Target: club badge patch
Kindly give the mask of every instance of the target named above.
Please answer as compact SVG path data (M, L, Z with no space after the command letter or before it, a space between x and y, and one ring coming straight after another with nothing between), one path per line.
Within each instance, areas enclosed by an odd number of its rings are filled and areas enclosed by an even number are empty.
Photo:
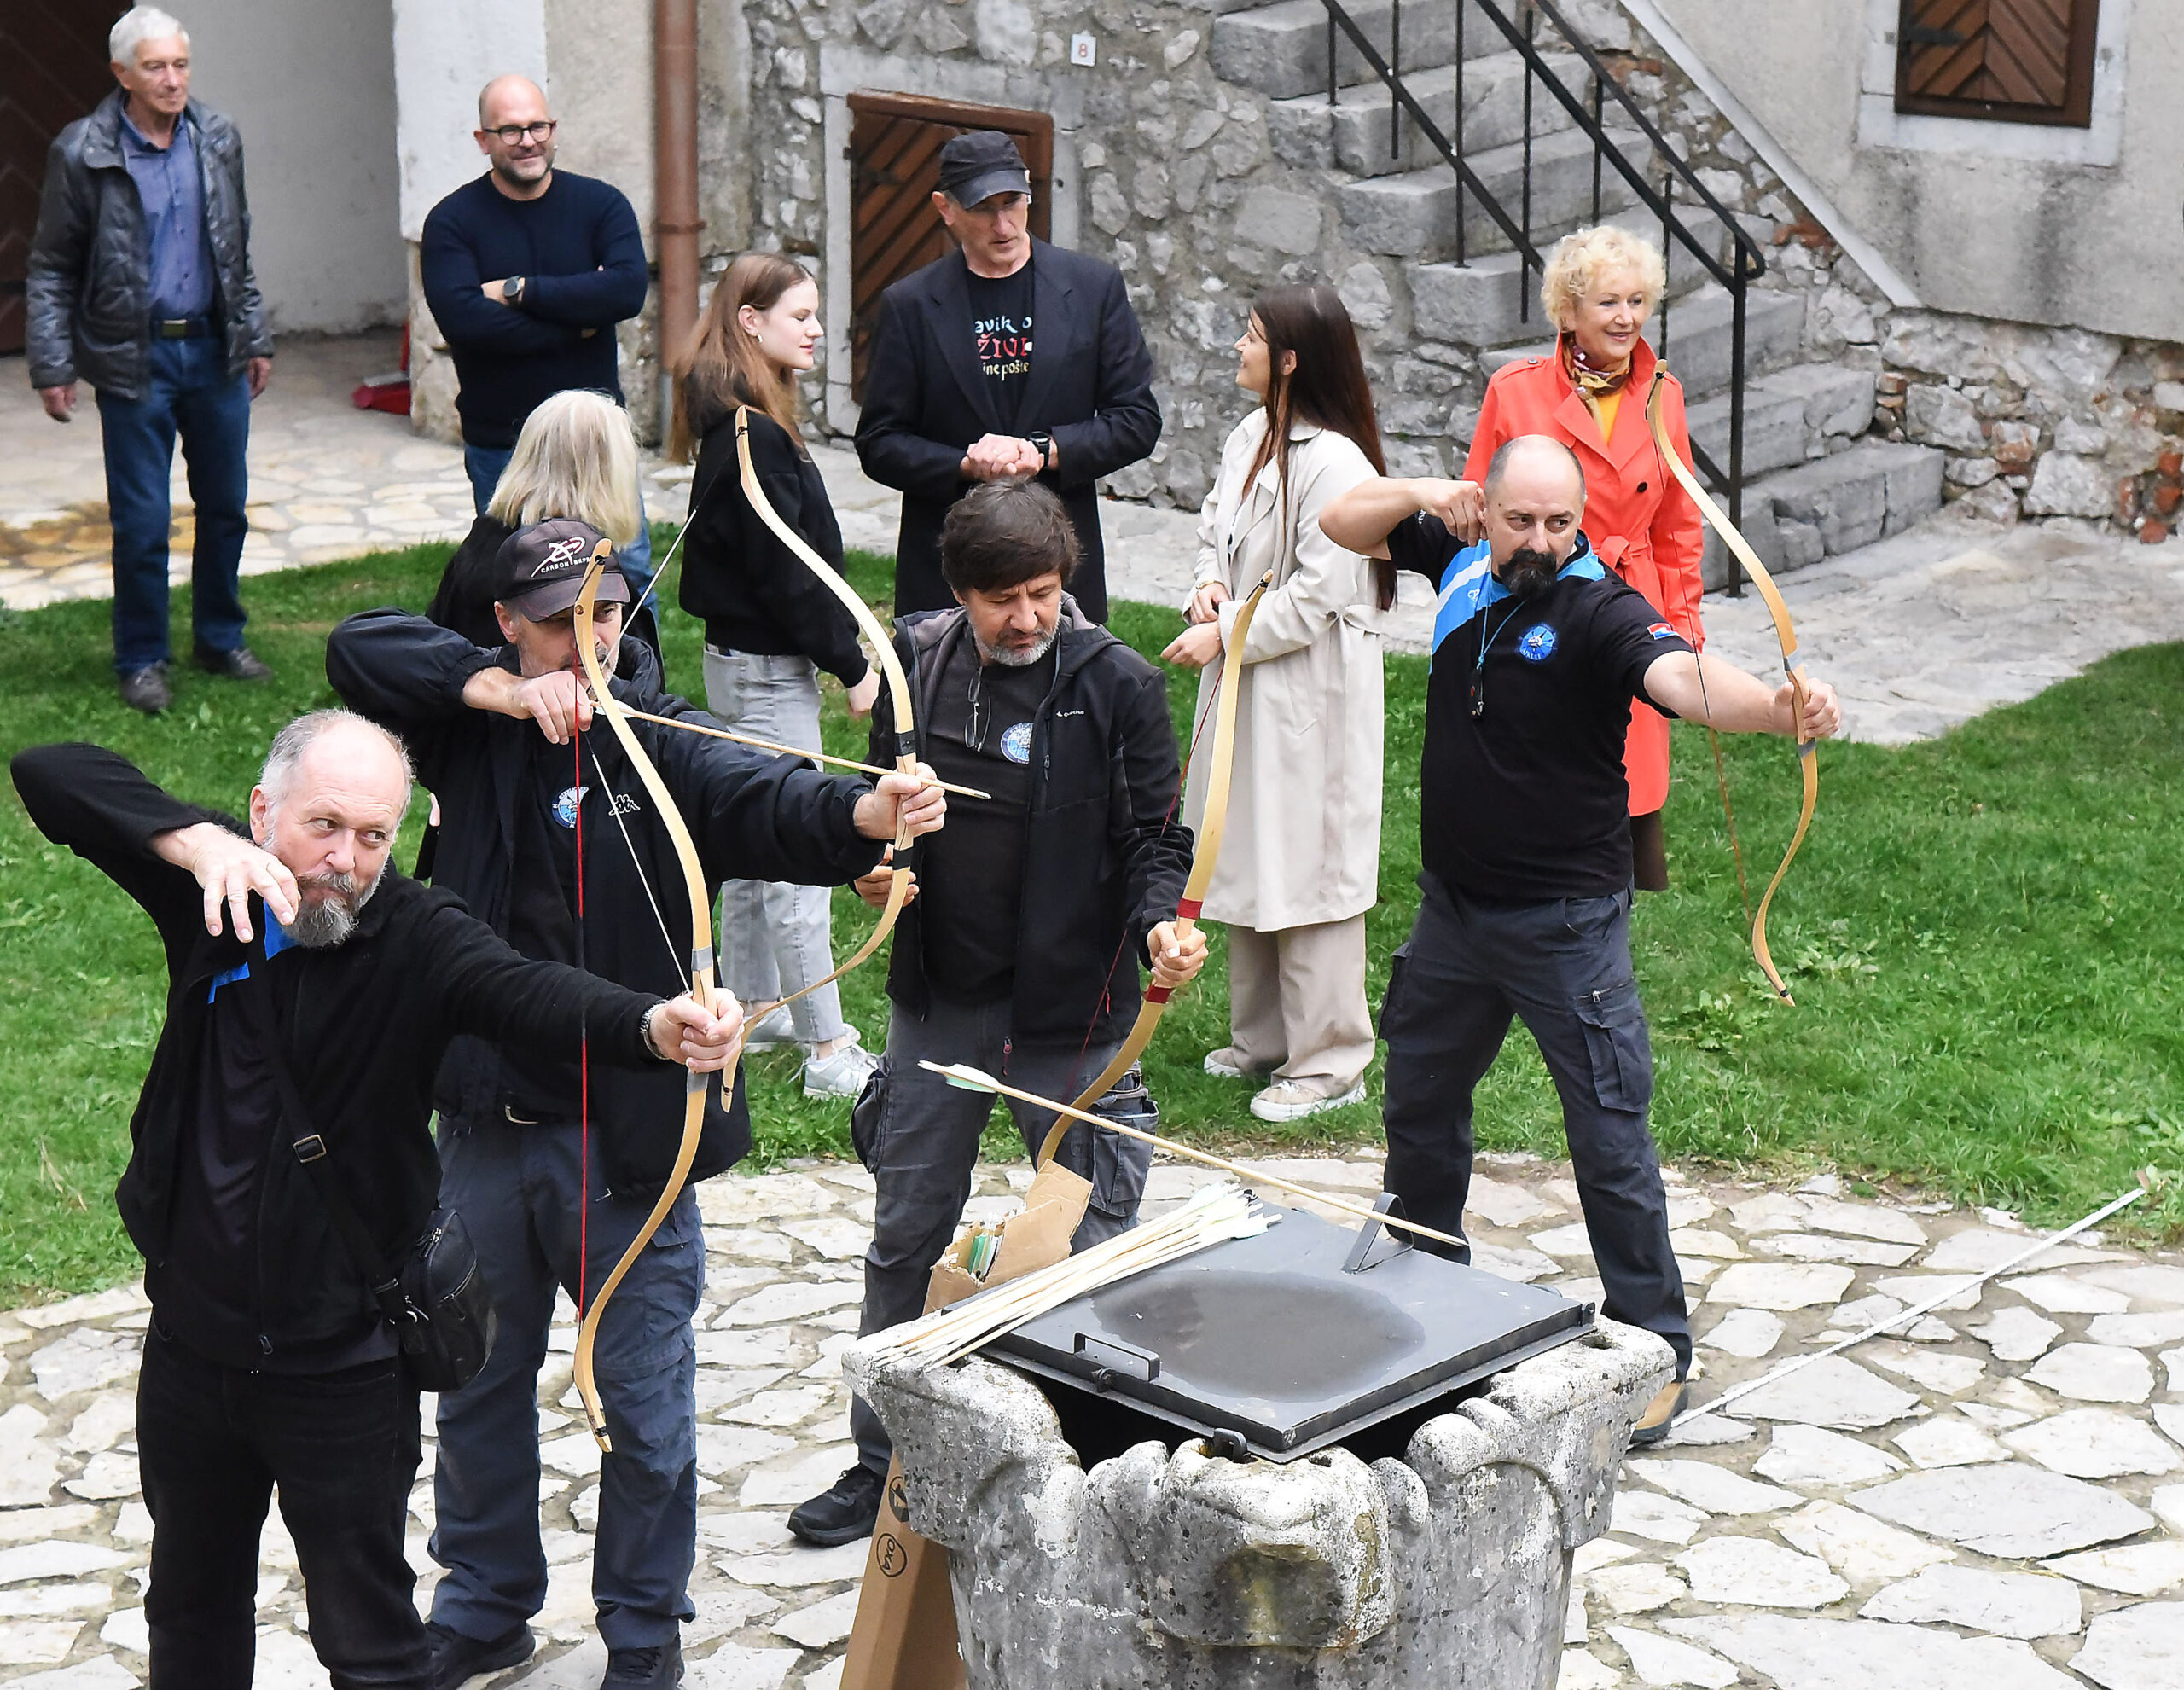
M563 791L554 802L553 811L555 821L564 828L573 829L577 822L578 808L588 791L586 787L573 787Z
M1557 648L1558 637L1554 629L1549 624L1539 624L1527 630L1520 637L1517 644L1517 649L1520 656L1531 662L1542 663L1553 655Z
M1028 764L1032 733L1032 723L1026 721L1011 726L1002 735L1000 748L1003 756L1011 762L1020 764Z
M1676 632L1672 626L1664 621L1657 621L1648 626L1647 632L1653 640L1659 640L1676 637Z

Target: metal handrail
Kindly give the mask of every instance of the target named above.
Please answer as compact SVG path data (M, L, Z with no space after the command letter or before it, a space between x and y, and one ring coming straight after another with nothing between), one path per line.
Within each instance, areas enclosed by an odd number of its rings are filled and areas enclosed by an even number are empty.
M1455 263L1468 264L1464 200L1469 190L1520 256L1519 321L1529 321L1529 294L1521 276L1543 271L1544 259L1531 239L1533 189L1533 78L1542 82L1593 145L1593 217L1600 214L1602 159L1609 159L1643 206L1660 216L1664 259L1680 245L1689 251L1731 299L1728 462L1726 470L1692 441L1692 460L1701 474L1726 493L1733 521L1742 521L1747 288L1767 268L1763 252L1687 162L1678 156L1596 51L1572 29L1552 0L1517 0L1525 15L1522 27L1492 0L1455 0L1455 141L1452 142L1431 119L1389 60L1384 60L1339 0L1321 0L1327 14L1327 97L1330 107L1339 102L1338 27L1390 93L1390 157L1400 157L1400 118L1407 113L1427 142L1457 173ZM1521 218L1512 217L1463 158L1465 10L1474 5L1506 38L1524 64ZM1664 165L1658 190L1608 136L1603 98L1609 90ZM1536 43L1536 19L1543 14L1589 71L1593 83L1590 107L1550 68ZM1679 218L1674 200L1679 178L1731 238L1734 257L1727 264ZM1391 59L1399 63L1402 0L1393 0L1390 21ZM1666 353L1670 301L1664 295L1660 317L1661 351ZM1741 572L1732 556L1729 590L1741 591Z
M1542 268L1543 259L1518 223L1505 211L1378 51L1339 0L1321 0L1330 20L1328 71L1330 104L1335 103L1338 73L1335 60L1335 29L1339 26L1373 72L1389 89L1392 101L1401 106L1426 139L1457 173L1460 184L1478 195L1483 206L1532 269ZM1459 247L1463 241L1461 200L1457 223Z

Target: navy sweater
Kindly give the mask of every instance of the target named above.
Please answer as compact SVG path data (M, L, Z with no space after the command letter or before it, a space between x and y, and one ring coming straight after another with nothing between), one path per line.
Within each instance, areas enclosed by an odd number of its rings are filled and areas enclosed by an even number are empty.
M427 215L421 247L421 274L427 300L456 363L460 385L457 406L467 444L509 449L533 408L553 393L573 388L595 389L621 399L613 324L640 314L647 294L648 269L637 220L625 196L607 183L556 169L547 192L534 201L511 200L485 175L450 194ZM497 303L479 291L485 282L526 276L524 303L515 309Z

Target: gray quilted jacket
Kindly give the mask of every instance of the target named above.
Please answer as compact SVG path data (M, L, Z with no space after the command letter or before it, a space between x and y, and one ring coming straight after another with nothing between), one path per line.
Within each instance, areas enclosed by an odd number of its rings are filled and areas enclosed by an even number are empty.
M149 242L140 196L125 164L120 139L122 92L117 88L87 116L64 127L49 149L38 224L27 261L26 337L29 379L33 387L49 387L81 379L114 398L142 398L149 385ZM206 224L215 264L218 309L229 374L238 374L251 357L271 356L274 349L248 254L249 218L245 195L241 138L232 121L192 100L188 113L196 124Z

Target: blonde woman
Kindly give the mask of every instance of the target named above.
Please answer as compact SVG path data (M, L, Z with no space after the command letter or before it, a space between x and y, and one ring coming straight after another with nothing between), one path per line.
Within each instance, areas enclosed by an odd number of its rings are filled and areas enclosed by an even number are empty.
M1239 351L1238 384L1262 402L1231 433L1202 517L1196 588L1186 613L1192 624L1162 655L1204 670L1229 646L1237 608L1263 573L1275 574L1243 644L1200 688L1201 719L1221 687L1240 688L1237 742L1226 836L1205 913L1228 925L1232 1040L1205 1060L1216 1077L1270 1076L1250 1106L1259 1119L1286 1122L1361 1101L1374 1037L1366 996L1366 914L1377 900L1383 752L1382 667L1376 613L1394 603L1394 568L1333 545L1320 530L1317 513L1330 498L1385 471L1375 415L1352 323L1337 293L1323 285L1275 288L1256 300ZM1203 749L1192 765L1184 815L1195 828L1206 804Z
M1704 531L1698 510L1656 453L1644 412L1657 357L1641 333L1665 290L1665 269L1661 253L1644 237L1605 224L1567 235L1555 247L1543 272L1541 299L1559 333L1554 355L1507 363L1490 380L1463 479L1480 484L1496 450L1513 437L1542 433L1561 440L1577 453L1586 481L1584 529L1600 561L1648 600L1695 652L1704 647L1699 613ZM1635 703L1625 751L1636 890L1664 890L1669 878L1661 814L1668 792L1670 740L1667 719L1647 704ZM1672 375L1663 380L1662 412L1671 444L1690 462L1682 389Z
M555 518L574 518L601 531L619 550L631 544L642 530L642 518L637 495L637 451L628 415L606 394L586 390L568 390L552 395L531 412L491 499L446 568L427 613L432 620L485 648L497 648L503 639L493 612L492 564L502 542L519 527ZM640 628L634 618L624 633L644 638L657 657L657 638L648 607ZM631 577L632 598L641 584Z
M695 465L680 587L681 606L706 624L704 671L708 707L729 726L783 744L819 746L821 670L841 682L852 715L869 714L880 680L859 645L856 623L804 562L766 526L741 485L735 426L736 409L748 406L753 467L769 503L833 569L842 568L843 541L822 480L803 442L796 378L813 367L822 332L816 281L795 261L773 253L745 253L719 281L690 342L674 364L676 403L670 453ZM831 973L830 895L824 887L735 880L723 887L723 981L743 1002L763 1007ZM746 1048L797 1043L805 1053L802 1082L807 1096L855 1097L876 1061L844 1018L832 984L754 1022Z

